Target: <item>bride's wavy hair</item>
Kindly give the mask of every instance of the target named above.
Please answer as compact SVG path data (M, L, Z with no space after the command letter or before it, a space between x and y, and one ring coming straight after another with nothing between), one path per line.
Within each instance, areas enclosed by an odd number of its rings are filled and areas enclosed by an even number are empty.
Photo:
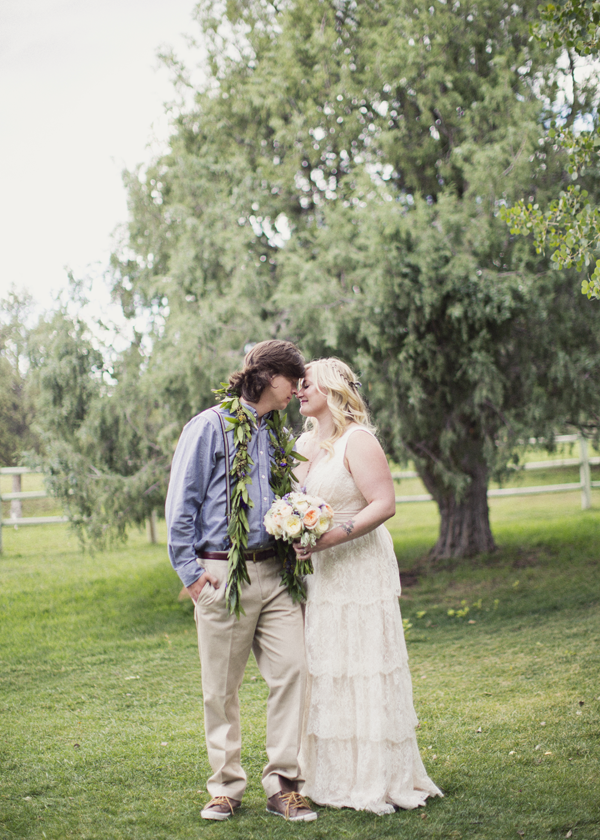
M257 403L265 389L270 383L273 376L281 375L287 378L298 380L304 375L305 368L304 359L297 347L291 342L279 340L267 340L254 345L245 356L242 369L232 374L229 378L229 386L231 390L251 403Z
M334 433L319 445L333 455L333 445L344 433L350 423L356 423L373 432L375 428L371 422L369 412L360 391L361 385L351 368L338 358L333 357L311 361L305 368L311 372L315 388L327 398L327 404L333 418ZM313 436L317 434L318 422L315 418L307 417L304 424L304 431Z

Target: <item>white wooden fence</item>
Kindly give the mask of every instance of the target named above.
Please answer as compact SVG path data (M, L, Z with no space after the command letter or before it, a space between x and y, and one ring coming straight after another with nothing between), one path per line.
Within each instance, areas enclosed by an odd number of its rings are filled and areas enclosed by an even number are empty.
M522 496L575 491L581 490L581 503L582 509L589 509L591 505L591 487L600 487L600 481L591 481L590 465L600 465L600 457L589 457L588 440L578 435L564 435L555 437L556 443L570 443L579 441L580 449L580 457L525 463L522 468L526 470L537 470L570 466L579 466L580 472L580 481L563 484L518 487L487 490L488 497ZM433 497L429 494L419 494L415 495L396 496L396 504L432 501ZM392 477L396 480L415 478L419 477L417 471L401 471L392 473ZM539 442L535 439L531 439L529 443L534 444Z
M579 441L580 457L525 463L523 470L536 470L579 465L581 481L563 484L495 489L488 490L488 497L521 496L574 491L581 490L581 509L588 509L591 505L591 488L600 487L600 481L591 481L590 465L600 465L600 457L589 457L588 443L586 439L578 435L566 435L555 438L558 443L567 443ZM0 468L0 475L13 475L13 492L0 495L0 554L2 550L2 529L6 527L20 528L24 526L43 525L68 522L68 516L21 517L21 500L47 498L47 491L21 491L21 475L37 472L25 467ZM396 496L396 504L432 501L432 496L427 494ZM148 538L151 543L157 543L157 511L153 511L147 525ZM392 472L392 476L395 480L418 478L418 473L414 471ZM2 520L2 501L11 501L11 514L10 519ZM532 438L531 443L536 444L536 440Z
M0 475L13 475L12 488L13 492L0 495L0 552L2 552L2 530L6 527L18 527L59 523L64 523L68 521L68 516L21 517L21 500L46 498L48 494L45 490L35 491L21 491L21 475L37 472L25 467L7 467L0 469ZM2 502L11 500L11 515L9 520L3 520L2 509Z
M35 491L21 491L21 479L24 474L38 473L41 471L22 467L10 467L8 468L0 468L0 475L12 475L13 481L12 492L0 494L0 554L3 548L2 533L3 528L12 527L16 529L26 526L55 524L69 522L68 516L56 516L22 517L22 500L46 498L48 494L45 490ZM148 540L152 543L157 543L157 518L156 511L153 511L147 523ZM9 519L3 519L2 501L11 501L11 514Z

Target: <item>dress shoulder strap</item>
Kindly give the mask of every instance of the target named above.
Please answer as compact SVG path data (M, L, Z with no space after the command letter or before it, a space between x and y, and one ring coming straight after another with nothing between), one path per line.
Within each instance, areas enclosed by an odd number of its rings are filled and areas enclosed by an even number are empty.
M343 435L335 442L334 447L336 451L343 457L345 457L346 448L349 439L352 434L357 431L362 431L367 433L374 437L376 436L371 430L359 424L355 424L345 431Z
M340 441L343 440L347 443L348 438L356 431L362 431L367 433L374 437L376 436L371 430L359 424L352 424L344 433L338 440Z

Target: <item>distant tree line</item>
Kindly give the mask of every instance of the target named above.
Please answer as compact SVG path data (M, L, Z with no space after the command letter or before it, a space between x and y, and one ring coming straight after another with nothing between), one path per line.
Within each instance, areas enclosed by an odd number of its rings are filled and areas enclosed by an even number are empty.
M35 399L28 381L28 317L33 302L29 294L18 294L13 288L0 303L0 466L15 466L19 464L24 451L37 449L39 441L34 429Z

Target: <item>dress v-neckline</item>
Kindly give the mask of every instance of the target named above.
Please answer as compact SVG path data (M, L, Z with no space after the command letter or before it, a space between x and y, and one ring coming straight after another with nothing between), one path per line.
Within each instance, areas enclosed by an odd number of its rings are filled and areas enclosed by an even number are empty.
M298 487L307 488L307 481L311 475L314 475L316 469L323 463L332 461L336 454L336 447L355 427L353 423L332 445L334 449L333 454L325 450L323 455L314 464L314 458L310 465L308 471L300 483Z
M315 471L319 466L324 461L328 460L327 455L330 454L325 451L325 455L319 458L316 462L309 462L309 467L307 472L303 478L299 483L300 487L306 488L308 480L310 476L314 475Z

